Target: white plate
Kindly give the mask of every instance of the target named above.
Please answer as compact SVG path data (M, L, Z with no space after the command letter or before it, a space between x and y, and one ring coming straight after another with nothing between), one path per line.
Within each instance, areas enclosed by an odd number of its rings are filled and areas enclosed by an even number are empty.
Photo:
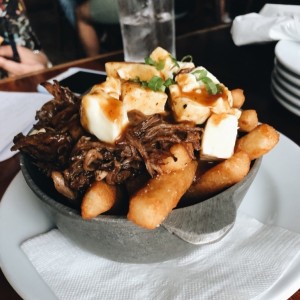
M275 99L284 107L291 112L300 117L300 109L297 108L291 105L290 104L276 89L276 88L273 84L273 82L271 82L271 91Z
M285 68L276 60L275 59L274 67L278 73L282 76L289 82L299 87L300 89L300 76L298 76L298 77L294 75Z
M300 118L300 109L296 107L291 105L290 102L286 101L287 100L283 98L281 94L280 94L275 90L274 86L271 86L271 91L275 99L285 108L297 116L299 116Z
M28 238L46 231L53 226L51 220L42 208L36 197L27 186L20 172L9 187L0 204L0 265L7 279L23 299L51 300L56 299L51 291L41 279L20 248L20 244ZM300 175L300 147L281 134L280 142L274 150L264 157L261 168L255 180L243 202L240 209L250 215L265 223L278 225L293 231L300 233L300 221L299 217L300 205L299 197L300 191L299 179ZM260 299L286 299L296 292L300 287L300 255L273 287L257 298Z
M276 93L274 90L275 89L272 89L272 93L278 102L285 108L297 116L299 116L300 118L300 111L296 109L292 106L290 105L277 94Z
M272 76L271 81L272 84L276 91L280 94L282 99L283 99L289 104L299 110L300 110L300 97L296 96L286 89L276 77Z
M276 68L274 68L272 76L274 77L279 84L283 86L284 90L285 89L296 97L297 97L300 102L300 85L298 86L294 84L282 76L280 72L278 72Z
M275 49L275 55L277 59L283 66L287 68L292 72L299 76L300 74L300 42L291 41L287 40L281 40L276 44Z

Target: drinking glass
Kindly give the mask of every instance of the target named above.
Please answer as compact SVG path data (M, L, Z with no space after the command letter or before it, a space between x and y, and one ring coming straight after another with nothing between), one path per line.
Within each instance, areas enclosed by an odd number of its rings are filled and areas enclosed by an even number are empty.
M174 5L174 0L118 0L119 12L119 17L122 35L125 61L138 62L142 62L155 48L159 46L170 52L175 58L175 28Z

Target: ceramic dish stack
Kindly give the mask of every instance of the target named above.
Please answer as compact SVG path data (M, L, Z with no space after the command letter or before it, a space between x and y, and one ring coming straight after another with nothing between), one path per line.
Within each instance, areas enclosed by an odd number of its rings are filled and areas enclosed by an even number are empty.
M276 100L283 106L290 111L300 117L300 42L283 40L278 42L275 48L275 58L274 67L271 80L271 86L272 92Z

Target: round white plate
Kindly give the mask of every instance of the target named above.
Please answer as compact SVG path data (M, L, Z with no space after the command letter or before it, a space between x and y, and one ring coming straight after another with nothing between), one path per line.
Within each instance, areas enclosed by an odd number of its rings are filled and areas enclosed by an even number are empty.
M49 288L41 279L20 248L23 241L31 237L48 230L53 226L50 218L42 208L38 200L26 184L20 172L12 182L0 203L0 265L6 277L13 287L23 299L52 300L56 299ZM300 221L299 217L300 205L300 187L299 183L300 173L300 147L281 134L280 143L268 154L264 157L261 168L254 182L239 209L265 223L277 225L296 232L300 234ZM289 267L276 283L256 299L286 299L296 292L300 287L300 257L297 256Z
M271 89L273 95L278 102L285 108L297 116L299 116L300 118L300 112L299 110L294 108L294 107L290 105L277 94L276 93L274 90L274 88Z
M300 76L296 76L294 75L285 68L275 59L274 64L274 69L276 69L277 73L278 73L283 77L291 84L295 85L295 86L300 88Z
M275 82L274 78L271 78L271 91L276 100L283 106L291 112L298 116L300 116L300 101L291 97L291 95L287 93Z
M277 59L283 66L287 68L292 72L299 76L300 74L300 42L285 40L281 40L276 44L275 49L275 55Z
M300 97L298 97L295 95L291 93L281 84L276 77L272 76L271 79L272 84L276 91L276 92L280 94L282 99L283 99L289 104L292 106L296 107L295 108L300 110Z
M298 87L287 80L274 68L272 75L273 77L279 85L289 93L290 93L299 100L297 101L300 102L300 86Z
M271 82L271 91L275 99L285 108L296 115L300 117L300 110L289 104L289 102L285 101L287 100L283 98L281 94L278 93L276 89Z

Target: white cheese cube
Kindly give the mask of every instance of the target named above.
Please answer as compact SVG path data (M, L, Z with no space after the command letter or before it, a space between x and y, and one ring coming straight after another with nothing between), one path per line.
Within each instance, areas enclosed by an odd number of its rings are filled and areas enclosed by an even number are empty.
M121 97L125 107L126 111L137 110L141 111L144 115L151 115L157 113L165 113L165 105L168 97L166 93L158 91L154 91L148 88L143 87L139 84L130 82L122 83L122 95Z
M183 74L178 74L175 79L176 82L180 87L183 92L190 92L194 90L200 89L200 85L196 78L193 74L189 73L181 73Z
M205 126L201 144L201 151L200 155L202 159L226 159L232 156L234 149L237 135L238 125L238 120L236 116L231 114L221 113L223 114L212 114L208 120Z
M210 78L213 82L213 83L218 84L220 84L220 81L211 73L205 68L201 66L200 66L196 68L191 71L192 74L195 74L193 75L197 77L200 75L196 73L198 72L196 71L205 71L207 72L206 77Z
M228 113L231 109L231 108L227 100L225 100L221 97L219 97L212 103L211 108L212 113L219 114L224 113Z
M165 80L169 78L173 78L174 71L175 72L176 72L174 68L175 66L175 62L173 61L170 53L164 49L160 47L158 47L150 54L150 58L156 62L156 63L163 62L163 67L161 71L160 69L160 77L161 77Z
M176 60L169 52L164 49L160 47L158 47L150 54L150 58L154 60L154 61L158 63L161 61L164 63L164 67L161 71L161 77L165 79L165 80L169 78L173 78L173 74L177 74L180 70L185 69L190 69L195 68L195 66L193 62L183 62L177 61L177 64L175 60Z
M173 113L175 118L177 122L190 121L196 124L203 124L211 114L210 107L206 105L203 105L199 102L193 100L193 95L187 94L182 93L178 85L177 84L169 86L170 96L170 102ZM197 98L197 93L195 93L195 97Z
M80 114L81 112L81 123L84 128L103 142L112 143L118 138L119 138L128 122L127 113L124 106L122 102L112 97L100 90L99 89L98 93L88 94L84 96L82 100Z
M178 61L179 69L176 70L176 73L179 71L183 69L191 69L195 68L195 66L193 62L182 62Z
M152 77L156 76L160 76L160 72L153 66L140 63L118 62L107 62L105 65L107 76L110 76L115 78L119 78L126 81L131 80L138 79L142 81L150 81Z
M94 85L91 90L90 93L90 94L94 93L98 93L99 89L100 90L104 92L114 98L119 99L121 94L121 83L120 79L112 77L107 77L105 81L99 84Z

